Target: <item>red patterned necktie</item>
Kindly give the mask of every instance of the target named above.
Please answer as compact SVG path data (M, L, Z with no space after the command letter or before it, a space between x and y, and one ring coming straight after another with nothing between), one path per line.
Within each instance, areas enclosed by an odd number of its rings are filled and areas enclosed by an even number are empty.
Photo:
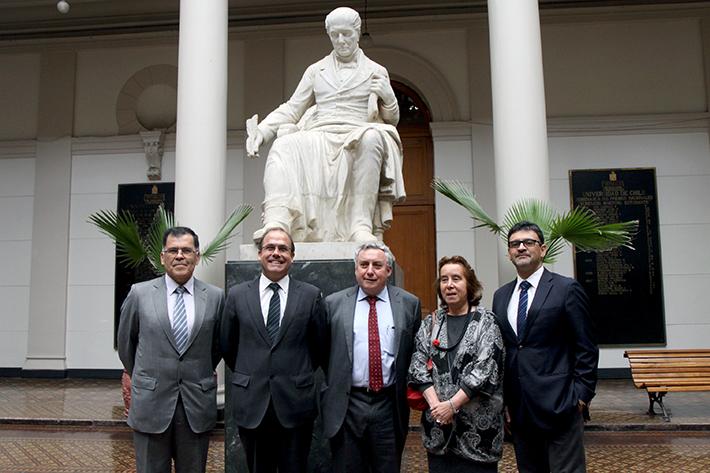
M377 317L376 304L377 300L377 296L368 296L368 301L370 305L368 319L368 344L369 366L369 389L376 392L383 388L383 380L380 341Z

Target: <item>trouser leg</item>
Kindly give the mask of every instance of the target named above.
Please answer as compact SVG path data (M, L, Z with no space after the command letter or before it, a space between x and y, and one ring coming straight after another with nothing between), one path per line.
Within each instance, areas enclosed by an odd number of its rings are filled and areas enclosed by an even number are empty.
M153 434L134 431L133 435L136 461L136 473L171 473L171 468L172 458L171 451L172 447L171 434L171 430L169 427L167 431L159 434Z
M584 423L581 414L577 414L567 428L552 435L549 441L548 452L551 473L586 473L586 462L583 435L584 429Z
M525 430L518 428L513 430L513 441L518 471L521 473L549 473L549 468L547 452L547 447L544 432Z
M173 421L173 454L175 462L175 469L176 473L204 473L206 469L206 465L209 446L209 432L197 433L193 432L188 421L181 398L179 397Z

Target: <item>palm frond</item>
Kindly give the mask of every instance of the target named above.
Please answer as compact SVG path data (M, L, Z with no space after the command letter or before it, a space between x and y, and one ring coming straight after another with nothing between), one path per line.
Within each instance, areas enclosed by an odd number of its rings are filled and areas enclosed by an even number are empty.
M172 213L165 210L163 204L160 204L156 210L153 220L148 230L146 237L146 247L147 257L153 268L158 274L163 274L165 270L160 260L160 256L163 248L162 238L165 231L169 228L175 226L174 217Z
M596 214L590 208L578 207L556 218L553 224L552 238L562 238L574 245L580 251L606 251L621 246L632 248L632 240L638 228L638 221L621 222L604 225Z
M486 227L492 232L496 234L500 233L501 229L497 223L486 213L477 201L473 193L464 185L460 182L455 180L446 180L438 178L434 178L432 182L432 187L438 192L462 206L470 213L472 218L478 223L474 228Z
M506 241L509 229L521 221L533 222L539 226L543 233L548 248L543 263L553 263L563 250L567 243L575 245L576 249L582 251L605 251L622 246L633 249L632 242L638 230L638 221L603 224L595 213L590 209L578 207L561 216L547 203L533 198L523 199L515 202L505 214L501 224L497 224L480 206L471 190L458 181L433 178L432 187L438 192L464 207L478 224L473 228L486 227Z
M639 220L634 220L630 221L613 223L602 225L597 229L603 237L614 244L614 245L606 249L612 249L621 246L634 250L633 241L638 232L639 224Z
M140 237L138 226L133 216L129 212L123 211L118 214L110 210L103 210L90 214L87 221L97 227L99 231L109 237L116 244L118 260L129 268L134 268L140 265L142 261L146 258L146 253Z
M547 249L545 256L543 258L543 263L547 264L551 264L557 261L557 257L563 252L566 243L564 239L560 238L553 239L546 239Z
M236 227L250 214L253 209L251 206L243 204L236 208L230 215L220 229L215 237L201 252L201 256L204 263L212 262L218 253L228 247L230 239L234 236L233 233Z
M545 202L535 199L530 198L526 199L522 199L514 203L505 215L501 227L501 234L503 238L507 238L507 234L511 227L520 222L527 221L537 224L541 228L546 241L551 240L550 233L551 226L556 214L553 208Z

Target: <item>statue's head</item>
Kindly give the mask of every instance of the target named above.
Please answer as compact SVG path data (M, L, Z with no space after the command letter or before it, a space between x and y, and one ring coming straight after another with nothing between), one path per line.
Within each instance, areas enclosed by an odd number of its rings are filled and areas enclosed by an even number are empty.
M347 7L339 7L330 12L325 19L325 27L336 54L342 61L348 61L352 59L358 48L358 44L360 35L361 21L358 12L351 8Z

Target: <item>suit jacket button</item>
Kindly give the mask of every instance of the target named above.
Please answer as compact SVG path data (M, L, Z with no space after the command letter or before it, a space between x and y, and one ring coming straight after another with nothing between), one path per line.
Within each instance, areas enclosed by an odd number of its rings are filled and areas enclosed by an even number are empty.
M518 349L523 349L523 345L522 344L518 346Z

